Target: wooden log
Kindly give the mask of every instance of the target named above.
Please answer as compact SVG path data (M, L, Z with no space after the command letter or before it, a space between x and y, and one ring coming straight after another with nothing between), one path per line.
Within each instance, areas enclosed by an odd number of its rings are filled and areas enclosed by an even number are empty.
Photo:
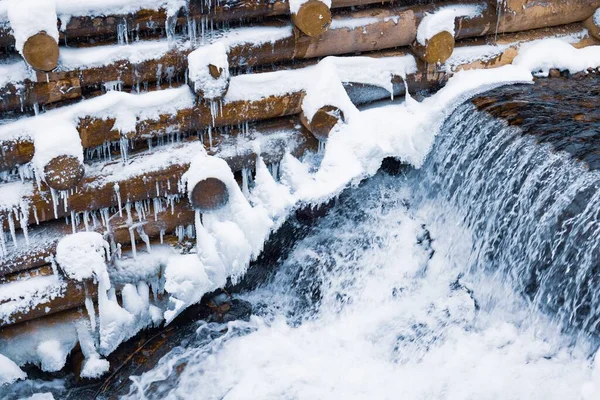
M74 324L83 319L87 319L87 313L84 309L80 307L52 314L38 318L33 321L31 320L10 326L6 326L0 329L0 341L6 341L13 340L17 337L27 336L35 334L45 327L51 327L64 326Z
M229 192L225 183L217 178L211 177L199 181L194 187L191 192L191 203L194 208L204 213L217 210L225 206L229 200Z
M305 113L301 113L300 120L305 128L309 130L316 138L323 141L327 139L331 130L341 121L344 122L344 114L337 106L326 105L317 110L310 120L306 117Z
M23 46L22 54L27 63L33 67L36 71L48 72L53 70L58 66L59 49L57 41L45 32L42 31L28 38Z
M115 188L118 184L121 203L140 201L160 196L179 194L178 181L189 166L188 152L199 152L202 144L191 142L159 148L149 154L144 153L130 158L127 166L121 166L120 162L102 163L80 182L72 193L65 200L57 199L54 205L51 194L44 188L33 188L33 194L25 196L20 204L29 204L27 221L31 224L68 216L73 212L77 213L118 206L119 202ZM258 132L264 135L278 134L287 129L294 138L296 150L302 153L307 150L315 150L317 145L309 132L297 128L298 123L297 119L279 121L278 128L264 130L259 128ZM232 170L236 171L235 165L239 163L238 156L249 161L257 156L249 151L242 154L229 154L222 156L232 166ZM270 146L264 161L284 156L285 146ZM12 214L13 210L0 210L0 216L4 229L8 229L8 221ZM164 158L161 152L168 152L172 157L167 164L157 166L152 157ZM140 172L137 167L146 165L153 166ZM181 155L182 159L176 159L177 154ZM268 155L271 150L277 154ZM115 173L123 178L115 178ZM0 186L0 195L2 195L2 186Z
M96 297L97 293L97 286L89 282L78 282L71 280L65 280L66 286L60 295L46 299L47 301L41 301L26 309L18 309L13 313L0 320L0 328L22 322L28 321L63 311L79 307L83 305L87 296ZM44 279L48 277L38 276L29 280ZM17 284L14 282L3 284L6 285L12 285ZM11 301L1 303L4 305L9 305ZM4 285L0 285L0 291L1 293Z
M596 12L584 21L584 25L591 35L597 39L600 39L600 11L596 9Z
M454 38L450 32L446 31L443 31L436 34L431 38L426 40L424 45L416 41L411 46L415 55L424 61L431 64L440 63L444 63L452 54L455 43Z
M85 169L82 162L74 156L62 155L52 159L44 167L44 180L49 187L56 190L67 190L73 188L80 182L84 175Z
M295 26L306 35L312 37L317 37L326 31L331 24L332 20L331 12L328 6L320 0L308 0L300 5L297 11L293 11L291 14L291 19Z

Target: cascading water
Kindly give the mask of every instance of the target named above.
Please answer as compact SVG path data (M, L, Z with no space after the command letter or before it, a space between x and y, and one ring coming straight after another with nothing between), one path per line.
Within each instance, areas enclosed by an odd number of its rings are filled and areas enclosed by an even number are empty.
M593 370L589 362L595 346L589 332L597 331L599 293L597 267L599 246L600 174L542 144L465 103L455 111L444 126L425 165L419 170L409 170L400 177L381 173L364 184L343 194L335 206L292 251L265 285L240 295L254 305L254 315L248 322L238 321L225 325L201 323L194 338L162 359L154 369L133 379L128 398L275 399L591 399L592 379L600 386L600 366Z

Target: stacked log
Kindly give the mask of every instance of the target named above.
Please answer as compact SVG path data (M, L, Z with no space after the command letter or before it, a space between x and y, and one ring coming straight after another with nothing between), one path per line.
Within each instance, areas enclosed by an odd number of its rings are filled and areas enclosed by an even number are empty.
M512 63L523 43L550 37L568 37L575 48L599 44L600 30L596 13L600 0L569 0L530 4L522 0L481 2L474 0L422 2L409 0L397 5L371 0L248 1L231 0L207 8L195 1L186 10L135 10L128 14L82 15L57 21L56 32L38 27L25 33L17 27L0 26L0 44L9 54L14 46L34 72L13 57L9 68L23 68L20 82L8 82L0 90L0 111L19 117L18 121L0 120L0 199L11 199L0 207L0 295L13 285L32 280L56 279L63 286L60 295L0 318L0 340L26 334L37 326L64 324L71 326L81 320L99 290L94 282L69 280L53 263L57 242L71 233L89 231L101 234L116 251L135 257L138 247L179 240L182 227L194 226L200 215L214 213L232 202L231 186L216 176L201 179L185 192L181 183L194 155L206 153L223 159L242 184L260 156L267 163L278 163L289 150L296 157L315 152L350 115L342 103L322 102L308 114L305 105L312 92L305 72L326 64L336 67L351 107L440 87L456 71L477 68L492 68ZM390 79L385 86L362 80L344 69L358 58L320 58L364 53L364 63ZM240 19L256 19L251 25L221 31L222 37L205 43L196 36L194 24L231 21L241 25ZM468 58L460 55L483 45L497 46L495 51ZM270 143L259 155L253 139L259 136ZM290 23L268 18L289 14ZM94 53L111 55L105 59L93 58ZM50 126L50 121L60 121L61 126ZM92 155L105 148L104 156ZM105 92L118 90L129 94Z

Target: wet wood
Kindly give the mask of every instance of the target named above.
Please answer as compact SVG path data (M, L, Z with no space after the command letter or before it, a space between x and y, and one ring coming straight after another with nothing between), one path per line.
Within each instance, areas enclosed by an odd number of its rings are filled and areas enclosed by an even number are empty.
M583 22L585 27L594 38L599 39L600 39L600 27L599 22L596 17L596 13L595 13Z
M331 12L328 6L320 0L309 0L303 3L302 3L297 12L291 13L291 19L295 26L304 34L311 37L317 37L327 30L331 24L332 20Z
M58 66L59 49L57 41L45 32L39 32L26 40L23 46L22 54L27 63L33 68L38 71L47 72L54 70Z

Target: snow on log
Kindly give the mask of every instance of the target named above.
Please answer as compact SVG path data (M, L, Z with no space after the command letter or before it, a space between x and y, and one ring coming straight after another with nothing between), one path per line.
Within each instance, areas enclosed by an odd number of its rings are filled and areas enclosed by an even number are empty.
M190 86L199 97L206 100L217 100L222 98L226 93L229 86L230 76L227 49L223 42L218 42L211 45L203 46L192 52L188 56L188 82Z
M586 29L590 32L591 35L597 39L600 39L600 8L594 12L594 14L584 21L584 25Z
M9 0L6 4L6 13L15 38L15 46L30 66L39 71L47 72L56 69L59 55L56 7L54 0Z
M310 0L306 1L298 0L289 1L291 17L292 21L297 28L306 35L312 37L316 37L320 35L328 29L331 23L332 19L330 8L331 4L331 0L327 2L319 0Z
M10 325L35 319L43 316L78 307L84 304L86 296L95 296L96 290L95 286L89 282L76 282L65 279L57 275L39 276L24 280L7 283L0 285L0 328Z

